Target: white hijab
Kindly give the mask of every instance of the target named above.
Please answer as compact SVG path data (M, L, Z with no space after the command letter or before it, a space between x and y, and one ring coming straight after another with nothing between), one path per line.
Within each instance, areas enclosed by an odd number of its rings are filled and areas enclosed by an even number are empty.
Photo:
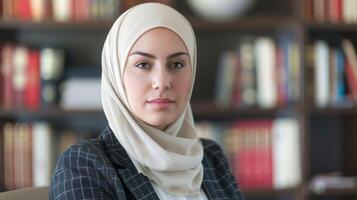
M189 52L193 77L195 77L196 67L196 42L193 30L187 19L174 9L165 5L157 3L144 3L129 9L118 18L111 28L104 43L102 54L102 102L104 111L110 127L114 133L117 139L124 148L138 170L165 190L173 194L180 195L188 195L199 194L203 176L203 168L202 164L203 154L203 148L194 128L194 122L191 109L189 102L187 102L185 111L163 131L144 123L133 114L129 106L123 82L124 67L130 50L136 41L142 34L151 29L159 27L167 28L175 32L184 42ZM192 94L194 80L193 79L190 94L190 98Z

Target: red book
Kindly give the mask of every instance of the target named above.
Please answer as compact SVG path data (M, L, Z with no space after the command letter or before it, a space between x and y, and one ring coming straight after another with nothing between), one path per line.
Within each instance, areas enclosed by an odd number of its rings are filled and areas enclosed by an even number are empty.
M349 95L353 101L357 102L357 76L354 72L350 63L347 59L346 62L346 68L345 66L346 71L346 75L348 87L350 92L349 91Z
M4 75L1 69L2 69L2 66L1 66L3 62L2 55L2 47L0 44L0 109L3 105L4 99Z
M15 189L14 176L14 128L12 124L8 122L8 123L5 124L4 129L4 162L5 160L4 173L7 175L4 177L5 181L5 188L9 190L11 190Z
M32 15L30 3L30 0L18 0L17 3L19 3L18 8L18 12L19 16L18 17L22 20L30 20L32 19Z
M3 4L5 4L4 1L6 0L0 0L0 16L3 17L4 16L3 13Z
M262 140L261 148L262 160L262 164L264 171L263 175L263 179L262 181L265 188L269 188L269 189L273 188L273 172L272 151L272 133L273 121L269 120L262 122L262 130L261 134Z
M6 44L3 48L1 54L3 62L1 67L2 69L3 77L4 81L3 94L4 94L3 105L5 108L10 109L13 107L13 80L12 82L13 73L12 58L14 49L14 45L10 44Z
M5 159L4 157L5 151L4 128L3 126L0 126L0 160L3 162L0 162L0 190L3 191L5 186L5 181L4 174L5 162L4 164Z
M347 81L350 93L351 99L357 102L357 58L356 51L355 51L353 43L349 40L348 41L347 39L342 41L342 47L346 56L346 73Z
M89 1L87 0L77 0L73 1L74 6L72 11L72 15L75 17L73 19L77 21L84 21L89 19Z
M333 22L338 22L340 21L339 14L339 10L338 12L339 6L338 4L342 2L339 0L329 0L328 5L329 3L329 20Z
M336 12L337 22L342 22L342 1L344 0L336 0Z
M41 81L40 72L40 64L39 51L37 50L30 50L29 52L28 61L27 74L28 74L27 78L27 82L25 90L25 102L27 109L31 110L35 110L40 108L40 102L41 104L40 97L40 92L41 84L40 86Z

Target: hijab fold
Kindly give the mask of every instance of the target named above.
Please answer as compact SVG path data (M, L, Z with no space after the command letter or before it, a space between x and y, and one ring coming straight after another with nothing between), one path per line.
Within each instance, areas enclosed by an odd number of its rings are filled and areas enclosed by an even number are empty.
M102 101L104 112L109 124L117 139L124 148L133 162L138 171L146 176L167 191L173 194L180 195L188 195L199 194L203 176L203 168L202 164L203 154L203 148L194 128L194 122L191 109L189 102L186 103L186 108L182 114L164 130L160 130L147 124L135 116L130 109L123 82L124 68L130 50L140 36L150 29L161 27L166 28L176 33L182 40L185 44L189 53L193 77L195 77L196 67L196 44L193 29L185 17L172 8L162 4L156 3L143 3L128 10L117 19L111 28L104 43L102 54ZM193 79L190 94L190 98L192 94L194 80Z

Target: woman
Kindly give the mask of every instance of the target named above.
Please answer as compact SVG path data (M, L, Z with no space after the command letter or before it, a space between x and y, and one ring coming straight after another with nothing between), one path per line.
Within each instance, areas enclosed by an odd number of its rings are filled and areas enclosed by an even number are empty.
M242 199L238 187L229 169L227 160L219 146L210 140L199 139L195 131L193 118L189 102L192 93L196 67L196 44L193 30L188 21L180 14L170 7L156 3L146 3L134 7L123 13L113 25L105 41L102 54L102 100L104 111L109 125L100 135L97 139L73 145L60 156L51 181L50 199L185 199Z

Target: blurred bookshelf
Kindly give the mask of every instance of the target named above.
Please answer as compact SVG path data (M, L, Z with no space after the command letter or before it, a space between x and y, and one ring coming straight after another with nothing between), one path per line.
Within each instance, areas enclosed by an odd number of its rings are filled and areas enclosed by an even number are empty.
M220 143L228 156L231 168L235 175L246 199L299 200L329 199L334 200L356 199L357 153L357 62L355 58L357 41L357 6L354 0L257 0L244 16L225 21L212 21L199 16L182 0L164 0L186 16L195 29L198 48L198 61L196 82L191 104L200 137L209 137ZM47 4L62 0L42 0L44 8L39 7L36 15L29 7L32 0L21 1L1 0L0 38L1 67L0 83L0 187L2 191L31 186L46 185L58 155L68 146L79 140L86 140L97 136L107 124L98 99L87 97L100 96L92 93L99 84L102 46L107 33L115 19L128 7L142 1L126 0L65 0L67 9L45 13ZM330 172L338 172L337 177L351 178L350 185L339 182L340 187L332 186L315 192L311 186L315 178ZM41 144L42 152L51 152L45 157L36 157L34 148L39 142L38 137L42 135L47 141ZM5 70L15 66L23 70L23 62L32 63L27 72L16 70L6 76ZM22 80L34 72L35 82L29 85ZM45 93L44 85L51 87L55 93ZM53 76L47 79L42 73L43 69ZM34 180L42 172L45 180ZM48 164L37 166L33 163L42 161ZM19 175L27 174L29 178L24 179ZM54 99L48 101L48 94ZM27 169L22 166L33 166Z

